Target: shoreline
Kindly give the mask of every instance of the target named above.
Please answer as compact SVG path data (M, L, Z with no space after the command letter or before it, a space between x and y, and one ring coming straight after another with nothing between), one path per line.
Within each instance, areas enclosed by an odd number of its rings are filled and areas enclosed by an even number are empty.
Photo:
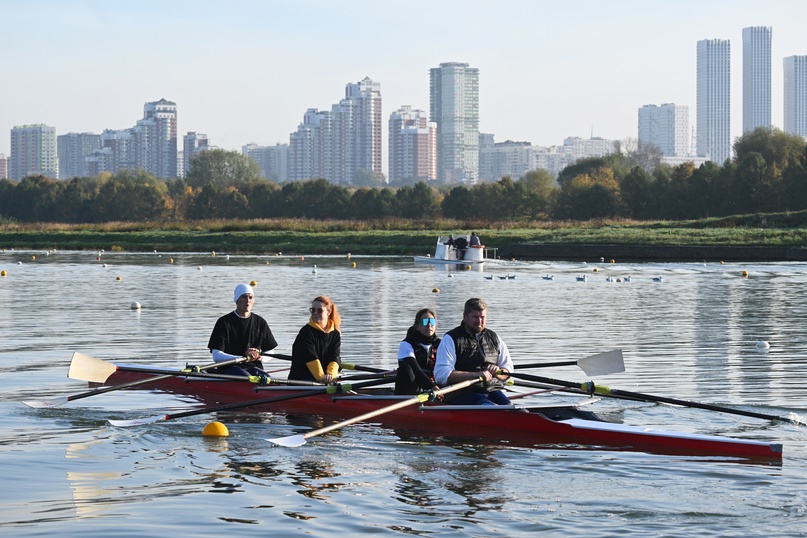
M658 261L697 262L704 260L741 262L756 261L807 261L807 247L731 246L647 246L604 244L541 244L526 243L509 245L499 248L501 258L509 258L535 260L596 260L603 260Z

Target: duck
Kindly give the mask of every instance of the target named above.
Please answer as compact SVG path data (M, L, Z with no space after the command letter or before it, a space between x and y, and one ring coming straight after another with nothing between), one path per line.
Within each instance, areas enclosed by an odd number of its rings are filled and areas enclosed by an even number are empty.
M657 282L663 282L663 276L660 276L656 277L652 277L652 281Z
M314 265L312 270L312 274L317 274L318 270L317 272L317 267L318 266Z
M504 280L508 278L507 275L497 275L499 279Z
M483 275L483 279L484 278L487 280L493 280L493 275Z
M508 274L507 277L507 279L515 279L516 277L516 275L512 275Z
M576 277L576 280L580 282L587 282L587 275L581 275Z
M549 274L548 274L541 277L545 280L554 280L554 276Z
M623 282L630 283L631 281L631 276L629 275L624 277Z

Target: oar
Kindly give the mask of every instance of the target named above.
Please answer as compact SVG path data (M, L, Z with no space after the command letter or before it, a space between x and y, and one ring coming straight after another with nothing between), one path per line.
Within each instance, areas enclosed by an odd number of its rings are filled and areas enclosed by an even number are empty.
M625 372L622 350L618 349L599 353L573 361L547 362L541 363L515 364L515 369L542 368L561 366L571 366L575 365L579 367L589 376L598 376L616 373Z
M736 409L722 406L701 403L642 393L615 389L602 385L597 385L590 381L582 383L577 383L521 373L510 373L511 377L532 381L573 388L589 394L597 394L641 401L655 402L714 411L729 414L797 424L803 424L801 420L786 417Z
M289 447L296 447L304 445L307 439L362 421L415 404L427 402L432 397L436 397L451 392L465 388L484 380L483 375L478 378L471 379L435 391L432 393L422 393L411 397L401 401L338 423L305 433L280 438L268 439L266 440L280 446Z
M72 378L100 383L105 382L119 367L111 363L80 353L73 353L68 376ZM126 383L99 388L81 393L43 401L24 401L21 403L34 408L46 408L59 406L71 401L161 380L180 375L187 375L182 370L176 373L160 375ZM226 366L246 361L246 357L239 358L194 368L199 371L207 370L215 367Z
M197 415L263 405L323 394L336 394L356 389L389 383L389 380L383 379L353 384L341 384L325 386L319 389L308 390L274 397L253 400L197 409L173 414L165 414L137 419L125 420L107 420L111 425L123 427L142 425Z
M344 370L351 370L368 372L375 373L383 373L388 371L380 368L369 367L353 364L352 363L342 362L340 367ZM293 357L290 355L271 353L265 352L261 355L284 360L291 361Z

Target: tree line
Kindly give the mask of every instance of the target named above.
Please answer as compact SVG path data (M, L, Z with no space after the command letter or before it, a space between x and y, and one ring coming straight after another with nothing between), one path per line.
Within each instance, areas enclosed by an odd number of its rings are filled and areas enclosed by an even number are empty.
M431 185L421 181L395 186L359 187L334 184L322 179L279 184L263 179L256 163L235 151L207 150L194 157L186 179L162 181L142 171L124 171L92 177L57 180L41 176L26 177L21 181L0 180L0 222L100 223L105 222L176 221L210 219L255 219L288 218L367 220L390 218L421 219L439 218L501 220L583 220L613 218L644 220L674 220L724 216L745 213L807 210L807 146L803 138L774 129L758 129L739 138L734 145L734 157L721 165L711 162L696 167L692 162L674 166L659 163L652 148L622 147L604 157L582 159L564 169L556 180L545 170L534 170L517 179L504 177L498 181L471 186Z

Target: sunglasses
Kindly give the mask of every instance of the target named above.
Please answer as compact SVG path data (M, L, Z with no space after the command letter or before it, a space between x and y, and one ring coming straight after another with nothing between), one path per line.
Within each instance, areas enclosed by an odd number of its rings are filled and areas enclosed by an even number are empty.
M434 318L422 318L420 323L424 326L433 325L431 326L436 326L436 319Z
M323 307L314 308L312 307L308 309L312 314L314 313L318 313L327 312L327 308Z

